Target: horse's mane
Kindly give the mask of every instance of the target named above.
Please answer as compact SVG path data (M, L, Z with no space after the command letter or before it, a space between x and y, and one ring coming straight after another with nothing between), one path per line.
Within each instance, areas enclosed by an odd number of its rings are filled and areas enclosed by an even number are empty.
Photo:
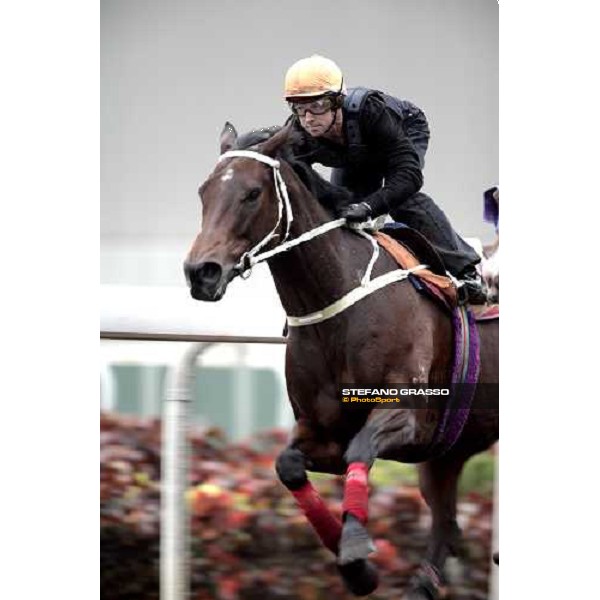
M353 197L351 192L345 188L332 184L324 178L308 164L295 157L294 148L297 141L297 133L292 130L288 141L279 149L277 158L286 161L293 169L310 193L314 195L320 203L331 212L335 213L339 208L352 202ZM260 144L266 141L282 129L279 125L266 128L252 130L239 136L236 141L235 148L240 150L249 149L255 149Z

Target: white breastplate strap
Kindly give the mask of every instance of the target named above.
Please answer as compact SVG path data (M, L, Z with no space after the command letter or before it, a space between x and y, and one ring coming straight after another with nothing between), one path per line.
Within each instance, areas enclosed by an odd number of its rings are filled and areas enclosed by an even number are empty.
M418 265L407 270L399 269L387 273L369 281L369 282L354 289L340 299L321 310L304 316L299 317L287 316L287 322L290 327L296 327L317 324L335 316L365 297L382 288L390 284L407 278L410 273L426 268L426 265Z
M364 275L361 281L361 286L365 286L371 279L372 270L377 259L379 255L379 245L376 240L374 236L361 229L357 229L357 233L371 242L373 249L373 253Z

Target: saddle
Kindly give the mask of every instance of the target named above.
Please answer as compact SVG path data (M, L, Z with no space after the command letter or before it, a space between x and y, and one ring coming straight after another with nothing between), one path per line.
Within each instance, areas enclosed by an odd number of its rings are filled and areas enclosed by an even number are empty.
M435 274L443 276L447 276L447 272L443 261L438 253L429 242L426 237L416 230L402 223L395 222L386 224L380 231L392 238L407 248L416 257L420 258L423 263L428 265L430 270Z
M424 269L410 274L409 279L417 291L428 297L439 305L445 310L452 313L458 304L457 290L452 279L446 275L446 270L440 256L424 236L417 231L401 223L386 224L386 225L374 235L379 245L387 251L396 261L400 267L405 269L422 264L428 265L428 269ZM499 319L499 304L469 305L470 310L476 322L494 320Z
M417 231L401 223L392 223L385 226L373 235L379 244L383 248L394 258L401 268L406 269L425 263L429 268L417 271L409 275L409 279L416 289L433 300L447 310L452 311L458 304L457 290L452 280L446 273L446 269L440 256L424 236Z

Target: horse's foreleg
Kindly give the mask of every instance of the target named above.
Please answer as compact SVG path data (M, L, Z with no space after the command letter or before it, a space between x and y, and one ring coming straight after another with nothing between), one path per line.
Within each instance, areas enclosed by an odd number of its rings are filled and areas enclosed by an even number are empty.
M367 421L350 442L344 456L347 466L343 508L343 518L344 522L338 563L346 564L354 560L366 558L375 548L365 528L368 516L368 473L377 456L393 454L394 449L413 448L418 446L420 429L414 414L415 410L387 409L373 409L370 414Z
M330 512L322 499L307 477L305 454L293 444L280 454L276 462L276 471L281 481L294 496L299 507L305 515L325 547L337 555L339 550L342 527L342 522ZM338 566L341 575L348 589L357 596L364 596L370 594L377 588L378 582L377 570L367 560L357 560L351 563Z
M341 521L331 513L320 496L307 477L304 454L297 448L289 445L279 456L276 462L276 470L280 480L293 495L299 507L305 515L325 547L337 555L342 528Z
M457 498L457 484L465 459L461 456L451 455L418 465L420 486L421 491L432 512L431 539L427 550L426 557L412 583L411 591L408 597L412 600L424 598L439 598L443 593L444 583L443 568L448 556L460 554L460 547L461 533L456 520Z
M317 444L313 439L298 438L279 455L275 467L280 480L293 495L300 508L319 537L324 546L337 555L339 551L342 528L342 522L330 512L322 498L310 482L306 473L307 458L298 446L307 448L311 458L308 465L312 467L328 465L326 471L343 472L341 449L337 450L330 445ZM366 560L356 560L350 563L342 565L338 564L338 568L347 588L356 596L365 596L374 591L379 583L378 570ZM306 431L298 426L298 430L306 435Z
M346 565L358 560L363 560L376 549L366 530L366 525L368 518L368 473L376 457L373 428L367 423L352 440L345 454L347 465L343 504L343 518L344 522L338 560L339 565Z

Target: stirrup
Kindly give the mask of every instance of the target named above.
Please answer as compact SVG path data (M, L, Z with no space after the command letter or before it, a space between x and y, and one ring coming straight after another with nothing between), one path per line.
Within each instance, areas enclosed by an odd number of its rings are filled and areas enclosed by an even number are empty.
M455 287L457 294L457 302L459 306L464 305L468 303L468 292L465 286L463 281L457 279L453 274L446 270L446 276L451 280Z
M469 301L469 294L466 286L461 282L457 289L457 301L460 306L468 305Z

